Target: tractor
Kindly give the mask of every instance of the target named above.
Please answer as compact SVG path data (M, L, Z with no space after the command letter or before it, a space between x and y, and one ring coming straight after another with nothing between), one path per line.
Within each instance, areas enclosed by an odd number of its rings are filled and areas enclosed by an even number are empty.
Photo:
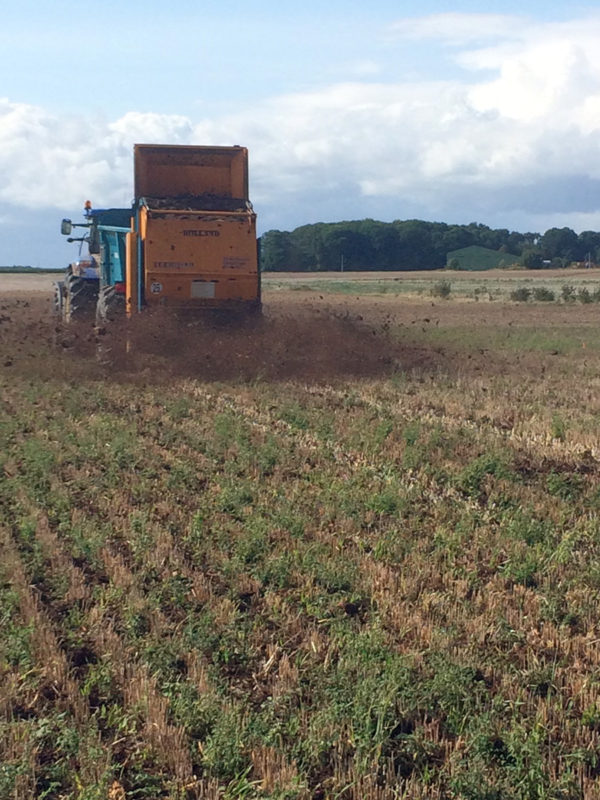
M210 309L226 312L256 312L261 310L261 291L255 216L248 194L248 151L244 147L181 146L136 144L134 148L134 202L130 208L94 209L89 201L85 205L83 222L62 221L61 232L71 240L87 244L89 256L68 266L63 280L55 283L55 310L65 322L94 317L100 325L119 317L132 316L146 309L163 308L176 314L180 312L204 312ZM83 236L71 237L74 228L84 228Z

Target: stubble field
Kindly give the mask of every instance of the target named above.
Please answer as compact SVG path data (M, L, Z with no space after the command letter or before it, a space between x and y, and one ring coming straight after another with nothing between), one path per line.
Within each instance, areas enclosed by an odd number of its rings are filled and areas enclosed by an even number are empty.
M600 446L598 438L600 367L599 306L574 302L517 304L500 300L377 293L267 283L264 319L247 326L144 320L131 334L133 348L110 368L95 359L95 334L87 325L63 330L51 319L49 294L14 287L0 295L0 798L208 798L292 800L424 798L585 800L600 797Z

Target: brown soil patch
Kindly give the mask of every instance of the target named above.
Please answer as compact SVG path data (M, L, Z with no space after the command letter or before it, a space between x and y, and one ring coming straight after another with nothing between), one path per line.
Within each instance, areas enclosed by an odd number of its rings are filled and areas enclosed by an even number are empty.
M272 309L324 309L367 319L387 318L397 324L409 325L419 323L449 327L463 326L467 328L513 326L554 329L562 327L587 326L598 328L598 308L597 304L581 305L571 305L551 303L525 304L502 302L475 301L468 299L436 300L414 297L382 295L344 295L318 294L312 291L283 291L268 293L268 307Z
M0 366L14 373L59 376L74 379L134 379L161 381L176 377L186 377L204 380L297 380L315 382L388 375L399 369L437 369L441 363L440 355L418 346L404 348L389 336L390 322L378 315L369 320L361 314L350 314L346 307L333 304L321 307L309 303L265 304L264 316L255 320L207 317L191 321L164 314L141 315L130 324L114 324L98 336L91 322L64 326L52 316L50 298L36 293L5 297L0 302Z
M52 292L54 282L62 279L62 273L35 275L37 274L22 274L0 273L0 296L4 297L7 295L19 296L23 293L41 292L46 293Z
M442 372L450 374L495 374L518 371L541 372L553 354L528 353L510 354L481 349L451 347L438 335L435 345L427 341L426 333L433 328L441 330L462 327L473 330L483 327L521 326L557 329L576 326L597 327L597 308L593 306L530 305L420 300L391 297L332 296L298 292L266 292L263 318L248 320L207 317L194 320L178 320L169 315L142 315L131 324L111 326L104 335L98 335L91 323L63 326L51 314L51 296L36 289L30 292L6 293L0 297L0 368L14 374L63 377L69 380L95 379L134 380L161 382L182 377L209 381L232 380L296 380L309 383L330 383L342 380L391 376L398 372L416 372L425 376Z

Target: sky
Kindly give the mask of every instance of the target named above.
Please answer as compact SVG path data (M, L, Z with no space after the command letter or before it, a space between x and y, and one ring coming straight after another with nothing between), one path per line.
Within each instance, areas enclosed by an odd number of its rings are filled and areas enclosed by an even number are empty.
M473 222L529 233L565 226L578 230L600 230L600 8L590 3L520 0L394 2L390 0L261 0L220 3L185 0L104 0L94 5L57 0L0 2L0 265L63 266L78 255L58 233L62 217L78 220L86 198L97 207L128 207L133 199L133 143L245 145L250 152L250 190L261 233L270 229L288 230L311 222L371 218L387 221L414 218L458 224Z

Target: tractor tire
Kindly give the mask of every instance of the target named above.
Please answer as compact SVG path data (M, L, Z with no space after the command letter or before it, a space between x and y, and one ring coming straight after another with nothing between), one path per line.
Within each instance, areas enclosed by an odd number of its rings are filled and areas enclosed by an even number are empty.
M54 282L54 290L52 308L53 315L57 317L62 318L63 313L64 291L64 281Z
M98 294L96 308L96 324L100 327L116 320L125 318L125 296L116 292L114 286L104 286Z
M113 324L120 321L124 323L126 319L125 310L125 296L115 292L114 286L105 286L99 292L96 309L96 358L99 364L109 369L123 365L127 352L127 335L124 324Z
M72 274L68 274L65 279L62 309L62 314L64 321L68 323L74 321L93 319L93 315L96 305L98 289L96 281L86 280L78 276Z

